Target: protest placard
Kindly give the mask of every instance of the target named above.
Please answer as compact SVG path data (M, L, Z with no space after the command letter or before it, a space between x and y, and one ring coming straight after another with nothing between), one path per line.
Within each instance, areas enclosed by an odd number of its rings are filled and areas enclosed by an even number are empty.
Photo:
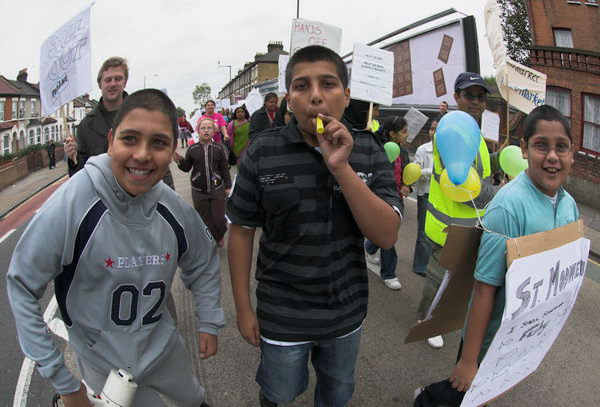
M484 138L491 141L499 142L499 134L500 118L499 114L486 110L485 109L482 115L481 126L481 130Z
M42 44L40 56L40 94L42 106L42 116L48 116L62 106L77 97L89 92L92 88L91 73L90 6L72 18L54 33Z
M286 69L289 59L289 55L279 55L278 60L278 68L279 72L278 79L278 92L281 93L285 94L287 92L287 88L285 82L285 73Z
M352 99L357 99L375 103L382 105L392 105L392 97L394 66L394 53L357 43L355 43L353 51L352 70L350 83L351 95Z
M408 129L408 135L406 141L411 143L418 134L423 127L428 121L428 117L413 107L411 107L405 115L404 118L406 120Z
M340 28L319 22L302 19L294 19L292 23L290 52L290 56L300 49L310 45L320 45L331 49L340 55L342 30Z
M473 277L482 230L477 228L451 225L446 229L448 234L439 264L447 269L449 274L447 284L436 294L437 302L431 308L426 319L415 324L405 339L405 343L419 341L458 330L463 328L473 284Z
M222 108L227 109L229 109L231 107L230 100L227 98L220 100Z
M562 329L573 307L584 277L590 242L583 237L584 229L583 222L579 220L568 225L549 231L507 240L507 262L509 266L505 282L506 303L500 327L494 338L473 382L471 387L465 396L461 407L472 407L484 404L498 397L513 387L537 369Z
M264 103L262 98L257 88L253 88L246 97L245 102L246 107L248 111L251 115L262 107Z

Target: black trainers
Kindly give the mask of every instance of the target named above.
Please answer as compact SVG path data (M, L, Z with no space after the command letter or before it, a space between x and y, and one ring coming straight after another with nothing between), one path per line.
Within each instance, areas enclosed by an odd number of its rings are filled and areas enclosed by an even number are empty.
M260 391L259 394L260 407L276 407L279 405L278 404L271 401Z
M203 403L199 406L202 407L210 407L209 404L205 403L207 402L201 402Z

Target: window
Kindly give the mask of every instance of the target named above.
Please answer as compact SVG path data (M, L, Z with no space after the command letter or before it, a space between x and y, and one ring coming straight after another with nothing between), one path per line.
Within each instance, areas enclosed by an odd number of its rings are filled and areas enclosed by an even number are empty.
M36 133L36 143L39 144L41 143L41 129L39 128L37 128Z
M12 103L12 115L11 119L15 119L18 118L17 113L17 100L13 100Z
M36 99L31 99L31 116L29 117L36 117Z
M10 142L10 136L7 134L5 134L3 138L3 155L6 155L8 152L9 154Z
M25 113L25 100L20 100L19 103L19 117L21 118L26 116Z
M63 125L60 125L59 136L60 139L64 138L63 137Z
M582 147L600 154L600 95L583 94L583 134Z
M560 111L567 119L571 124L571 93L569 89L548 86L546 92L546 104L554 107Z
M2 121L4 120L5 102L6 101L0 101L0 121Z
M556 47L569 48L574 48L572 36L572 33L570 29L557 28L553 28L555 44Z
M47 126L44 130L44 142L47 142L49 139L49 129Z
M33 129L32 129L30 130L29 131L29 145L33 145L35 142L35 134Z

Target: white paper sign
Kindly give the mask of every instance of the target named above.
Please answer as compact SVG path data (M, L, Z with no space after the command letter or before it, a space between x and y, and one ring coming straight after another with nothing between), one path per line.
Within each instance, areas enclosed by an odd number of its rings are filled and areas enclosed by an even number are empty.
M484 138L492 141L499 142L500 117L499 114L486 110L484 110L482 117L481 125L481 129Z
M290 56L294 54L297 50L310 45L320 45L331 49L339 55L341 51L341 42L342 30L340 28L319 22L302 19L294 19L292 22Z
M285 73L286 69L289 59L289 55L279 55L278 64L279 73L278 80L278 92L281 93L285 94L287 91L287 89L285 81Z
M48 116L62 106L75 98L87 93L92 89L91 74L90 6L70 20L54 33L42 44L40 58L40 91L42 107L42 116Z
M375 103L382 105L391 105L392 101L394 62L394 53L357 43L355 43L353 51L352 68L350 84L351 94L352 98Z
M247 96L246 95L245 104L247 109L250 114L251 115L262 107L264 103L262 98L257 88L253 88Z
M506 275L506 304L501 325L492 342L469 391L465 395L461 407L473 407L482 405L508 390L535 371L558 336L573 307L584 277L590 243L588 239L581 238L560 247L515 260L511 265Z
M408 130L407 142L411 143L418 134L423 127L428 121L428 117L416 109L411 107L405 115L404 118L407 122Z
M230 101L227 97L226 99L222 99L221 102L220 100L222 108L227 109L231 107Z

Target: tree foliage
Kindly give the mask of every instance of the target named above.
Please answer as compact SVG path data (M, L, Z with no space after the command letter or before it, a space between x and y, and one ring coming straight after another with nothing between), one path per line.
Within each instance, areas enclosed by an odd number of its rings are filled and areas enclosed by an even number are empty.
M532 42L527 11L527 0L497 0L499 8L499 15L504 31L504 39L507 49L508 56L519 63L529 66L529 48Z
M178 106L177 108L176 106L176 111L177 117L179 117L185 115L185 110L182 108Z
M195 105L203 106L210 98L211 88L208 83L203 83L196 86L192 94Z

